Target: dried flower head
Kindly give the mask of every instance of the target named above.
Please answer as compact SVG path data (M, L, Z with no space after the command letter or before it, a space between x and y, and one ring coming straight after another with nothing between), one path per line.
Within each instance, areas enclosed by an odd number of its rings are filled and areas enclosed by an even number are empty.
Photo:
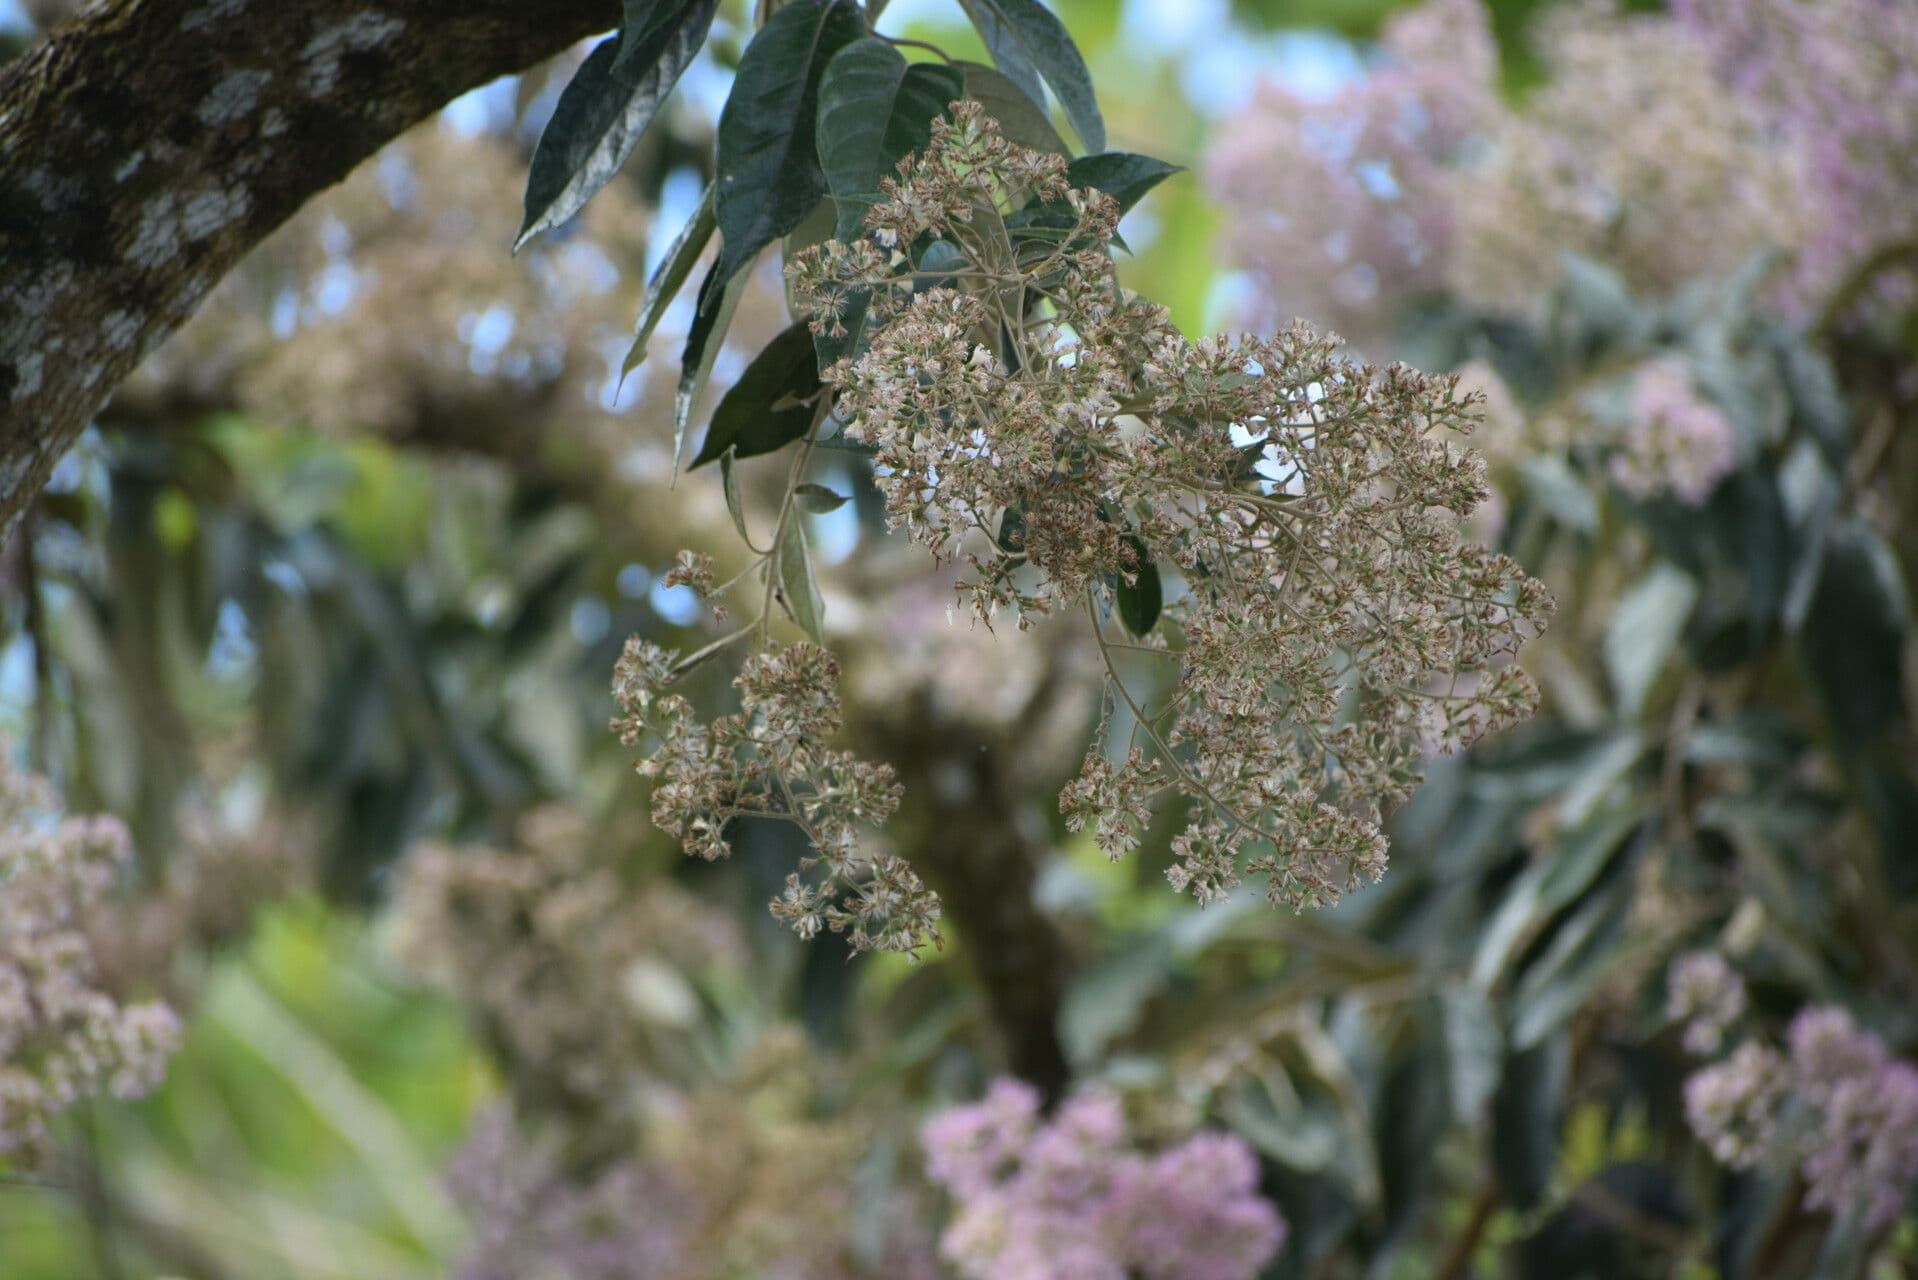
M142 1096L158 1086L167 1059L178 1047L181 1027L171 1009L160 1003L121 1004L99 986L87 921L123 873L131 853L125 828L111 817L59 817L54 793L41 779L16 772L0 759L0 1161L32 1164L47 1156L52 1118L86 1098L106 1093L124 1100Z
M1067 186L1061 160L1009 144L976 104L957 103L923 156L903 164L853 244L829 242L794 257L794 288L824 336L860 323L867 347L827 370L846 436L872 450L890 521L942 559L971 567L959 591L984 621L1011 609L1021 624L1061 608L1084 609L1101 643L1111 696L1130 711L1134 751L1117 767L1095 751L1063 801L1070 821L1117 855L1132 845L1152 804L1176 792L1192 805L1169 878L1209 903L1239 884L1243 857L1276 903L1320 905L1383 871L1382 812L1417 784L1421 734L1455 745L1530 713L1534 690L1511 661L1520 642L1543 625L1550 601L1511 561L1458 538L1458 519L1484 499L1483 465L1460 445L1478 403L1446 378L1346 361L1334 341L1298 327L1266 340L1188 342L1157 307L1118 288L1109 250L1118 208L1107 194ZM1158 635L1135 647L1109 642L1102 616L1129 592L1160 593L1160 573L1177 576ZM1176 689L1149 711L1120 676L1115 651L1141 647L1175 668Z
M680 673L677 655L636 637L630 639L615 672L614 692L621 714L612 724L625 744L650 748L636 769L654 781L652 812L656 825L681 839L687 852L709 860L729 856L728 826L742 815L790 820L803 830L815 850L802 864L801 872L823 872L817 878L794 873L771 911L805 938L825 928L846 934L854 949L911 952L937 938L938 902L904 860L864 845L860 829L882 825L897 806L899 792L889 767L865 762L828 744L841 725L837 659L817 645L802 642L752 655L735 681L742 710L707 723L696 720L689 699L667 691Z

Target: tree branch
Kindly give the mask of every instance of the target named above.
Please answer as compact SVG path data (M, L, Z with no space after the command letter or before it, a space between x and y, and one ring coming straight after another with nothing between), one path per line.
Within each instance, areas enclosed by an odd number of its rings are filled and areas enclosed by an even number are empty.
M90 8L0 71L0 540L44 484L53 465L122 379L192 312L210 288L273 229L401 132L467 90L535 63L618 21L617 0L352 0L122 0Z

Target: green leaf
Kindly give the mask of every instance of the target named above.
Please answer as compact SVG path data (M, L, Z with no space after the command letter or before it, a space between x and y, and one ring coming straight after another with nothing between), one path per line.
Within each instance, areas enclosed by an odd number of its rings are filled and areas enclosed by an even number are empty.
M788 613L815 643L824 645L823 628L824 607L812 568L802 521L794 518L780 544L779 571L781 591Z
M1007 28L997 9L986 0L960 0L960 7L979 34L1000 73L1019 94L1044 114L1046 107L1045 88L1038 69L1024 51L1023 46Z
M676 473L686 434L719 352L723 347L725 334L747 283L748 273L742 270L729 276L722 275L719 262L714 262L700 288L697 307L682 356L682 369L675 398L674 419L674 468Z
M1041 107L1001 72L977 63L962 62L957 64L964 76L965 97L980 103L986 114L996 122L1007 139L1028 149L1068 156L1070 151Z
M750 547L752 543L744 512L743 501L736 474L733 455L729 452L720 457L722 489L726 506L741 540Z
M796 486L794 491L796 503L802 510L812 513L821 514L833 511L844 505L849 499L847 495L840 494L823 485L809 482Z
M1182 167L1146 156L1120 152L1110 152L1071 160L1065 176L1073 188L1101 190L1115 199L1122 215L1131 209L1146 193ZM1016 233L1029 233L1024 237L1056 244L1077 223L1077 215L1064 200L1031 204L1008 217L1006 225ZM1252 450L1256 454L1264 447L1261 443ZM1123 242L1116 237L1114 242L1123 248Z
M713 188L709 185L695 214L681 231L649 279L647 293L637 320L634 340L622 365L621 378L645 361L649 340L668 306L687 280L715 229Z
M716 408L702 448L689 469L695 469L730 452L739 460L775 451L807 434L814 411L810 399L820 391L811 333L806 323L799 321L780 333L756 356Z
M1131 584L1119 577L1116 588L1117 610L1128 631L1141 639L1149 633L1158 620L1163 604L1162 589L1159 573L1144 544L1137 537L1129 537L1127 541L1133 550L1138 566Z
M1853 749L1867 744L1899 717L1902 706L1902 636L1911 616L1895 552L1861 520L1850 517L1832 529L1813 600L1798 638L1803 659L1825 703L1841 748Z
M1631 885L1625 877L1615 877L1607 890L1598 892L1557 929L1541 955L1523 972L1514 995L1511 1035L1512 1047L1521 1051L1536 1047L1567 1022L1587 998L1605 972L1616 963L1631 903Z
M1521 1211L1531 1209L1541 1201L1556 1163L1559 1133L1565 1109L1571 1055L1563 1037L1508 1056L1494 1100L1492 1135L1493 1168L1502 1200Z
M1067 181L1075 188L1093 188L1112 196L1123 213L1135 206L1142 197L1167 178L1181 171L1183 167L1153 157L1127 152L1103 152L1074 159L1067 166Z
M1032 70L1036 70L1055 91L1070 123L1088 152L1105 151L1105 130L1090 75L1083 58L1063 24L1038 0L962 0L962 6L993 54L994 60L1028 99L1043 102L1033 92Z
M1603 657L1621 718L1629 722L1640 713L1653 686L1671 658L1698 598L1698 586L1691 576L1663 561L1654 564L1619 600L1603 640Z
M932 121L965 93L964 77L957 69L941 64L909 64L893 45L876 37L864 37L849 44L832 57L819 91L818 152L825 179L839 211L835 236L845 242L857 234L882 178L893 174L902 155L922 151L929 143Z
M817 154L816 133L820 84L828 62L842 48L865 33L864 22L852 0L794 0L774 14L746 48L718 126L716 212L722 239L720 263L728 277L768 244L796 228L828 192Z
M514 247L521 248L535 235L569 220L619 169L706 38L719 0L683 0L659 17L637 45L622 52L620 35L607 39L595 48L564 91L540 139L531 163L525 201L525 217Z
M1475 1121L1498 1085L1503 1049L1503 1037L1491 1002L1475 987L1459 983L1442 989L1439 999L1445 1049L1446 1074L1454 1118L1467 1125Z

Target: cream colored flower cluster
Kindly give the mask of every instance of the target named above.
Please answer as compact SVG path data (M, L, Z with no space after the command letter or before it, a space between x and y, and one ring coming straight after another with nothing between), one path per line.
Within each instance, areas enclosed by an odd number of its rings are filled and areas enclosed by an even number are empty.
M680 838L687 852L709 860L730 855L726 828L738 817L788 819L803 829L815 852L802 862L801 872L824 871L819 877L793 873L771 912L809 939L824 928L845 934L855 950L913 951L937 939L938 901L902 858L864 846L861 829L882 825L898 805L899 792L891 769L829 746L841 723L838 662L829 652L807 641L759 652L748 658L734 684L740 693L742 711L707 722L696 720L689 699L666 691L678 676L677 655L636 637L629 641L615 672L614 693L622 714L612 724L625 744L652 748L638 764L640 775L655 779L651 809L656 825Z
M1477 407L1449 378L1350 363L1333 340L1298 327L1264 340L1188 342L1158 307L1119 288L1110 253L1118 209L1111 196L1067 185L1063 161L1010 145L975 104L961 103L873 209L856 244L831 242L797 256L790 272L822 335L859 318L870 347L826 372L846 438L871 449L890 518L939 557L972 567L960 591L984 620L1010 609L1021 622L1067 606L1089 614L1132 745L1118 766L1095 750L1063 800L1071 826L1092 828L1115 858L1137 844L1147 813L1169 793L1190 803L1170 879L1207 903L1240 883L1240 862L1267 879L1269 898L1299 907L1328 903L1384 868L1380 814L1417 784L1423 742L1455 745L1530 713L1535 693L1511 658L1549 613L1548 597L1509 560L1459 539L1457 522L1486 496L1481 462L1461 446ZM1153 706L1120 678L1119 657L1133 648L1163 657L1173 688ZM1106 614L1116 602L1139 642L1111 638Z
M52 1119L90 1096L105 1094L131 1100L157 1087L168 1058L178 1046L181 1028L173 1012L161 1002L122 1004L101 988L87 929L89 918L118 880L130 855L126 831L114 818L59 818L55 796L41 779L15 772L0 760L0 1163L37 1163L49 1154Z

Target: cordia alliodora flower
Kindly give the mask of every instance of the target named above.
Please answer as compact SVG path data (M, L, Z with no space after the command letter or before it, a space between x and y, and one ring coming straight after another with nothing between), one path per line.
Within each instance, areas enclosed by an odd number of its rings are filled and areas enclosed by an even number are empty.
M1685 1086L1687 1116L1695 1132L1720 1161L1737 1168L1795 1169L1806 1182L1806 1204L1838 1215L1853 1214L1870 1230L1892 1222L1918 1179L1918 1067L1891 1058L1883 1041L1836 1007L1822 1006L1802 1010L1787 1031L1788 1054L1749 1040L1723 1061L1694 1073Z
M99 987L87 923L124 870L131 853L125 829L111 817L58 817L56 798L41 779L18 773L0 758L0 1162L32 1163L46 1155L52 1118L89 1096L105 1094L129 1100L155 1089L180 1038L180 1025L171 1010L161 1003L121 1004Z
M823 335L862 323L870 347L825 372L847 438L871 449L890 520L941 559L971 566L960 592L984 621L1010 610L1022 625L1061 608L1085 612L1105 660L1109 705L1129 710L1133 740L1117 764L1096 749L1060 800L1070 829L1089 830L1114 858L1135 847L1154 803L1177 794L1190 804L1168 879L1204 904L1229 894L1244 869L1265 877L1270 899L1297 907L1326 904L1384 869L1381 813L1417 785L1423 742L1459 744L1530 713L1536 695L1512 657L1550 611L1547 595L1510 560L1460 539L1458 519L1485 498L1482 463L1461 446L1479 403L1447 378L1347 361L1336 342L1300 326L1266 340L1188 342L1159 308L1118 288L1109 249L1118 209L1104 193L1070 188L1062 159L1011 145L975 104L957 103L925 154L888 182L855 243L830 242L794 256L794 290ZM1147 573L1177 575L1163 608L1167 622L1134 645L1109 641L1104 618L1120 588ZM1150 713L1119 673L1115 651L1158 655L1175 687ZM902 249L932 237L946 249L917 263ZM1041 213L1045 235L1016 236Z
M1697 951L1680 957L1672 966L1668 981L1667 1017L1684 1025L1683 1042L1687 1051L1701 1057L1717 1051L1727 1030L1743 1015L1748 997L1742 980L1721 955L1714 951Z
M967 1277L1019 1280L1249 1280L1279 1252L1286 1226L1274 1207L1257 1193L1258 1163L1240 1138L1203 1132L1153 1155L1135 1149L1118 1099L1102 1093L1069 1098L1050 1119L1040 1117L1038 1093L1017 1080L999 1080L980 1102L947 1110L929 1119L921 1132L929 1176L953 1195L953 1218L942 1240L942 1250Z
M1803 150L1810 175L1806 188L1812 208L1808 234L1796 246L1795 298L1803 307L1815 307L1880 247L1909 241L1918 223L1912 192L1918 188L1918 8L1904 0L1676 0L1672 7L1679 22L1708 49L1725 81L1762 111L1780 141Z
M710 860L730 854L725 828L737 816L755 816L791 820L805 832L814 849L801 871L824 868L823 885L792 875L771 912L807 939L825 928L844 933L855 950L913 951L937 938L938 901L903 859L863 847L860 828L882 825L898 805L898 790L891 768L863 761L827 745L841 726L838 661L818 645L802 642L750 656L734 683L741 696L741 712L701 723L687 698L668 691L678 674L676 655L635 637L629 641L615 671L614 692L621 714L612 724L625 744L650 748L636 768L655 781L651 812L656 825L681 839L688 853Z
M1667 16L1618 15L1605 6L1572 6L1539 25L1545 82L1514 104L1500 98L1496 47L1483 0L1429 0L1387 26L1378 62L1330 97L1315 102L1270 84L1222 128L1207 167L1210 184L1226 208L1226 244L1253 284L1249 321L1267 327L1299 314L1367 341L1387 336L1409 305L1441 290L1493 312L1528 312L1557 285L1566 251L1610 263L1634 288L1662 292L1681 280L1729 273L1761 249L1793 247L1806 224L1800 149L1770 126L1766 113L1714 76L1710 46Z
M1734 428L1724 412L1699 394L1684 362L1670 357L1648 361L1636 373L1630 399L1630 421L1610 468L1614 480L1628 493L1641 500L1666 493L1685 505L1701 506L1735 464Z
M1232 212L1221 231L1230 257L1251 274L1253 286L1242 322L1265 332L1304 316L1364 345L1378 338L1403 307L1444 286L1455 237L1447 174L1468 141L1488 128L1500 109L1496 93L1498 52L1480 0L1435 0L1395 15L1383 31L1381 63L1328 97L1314 98L1269 81L1260 85L1250 103L1223 128L1205 160L1206 183Z

